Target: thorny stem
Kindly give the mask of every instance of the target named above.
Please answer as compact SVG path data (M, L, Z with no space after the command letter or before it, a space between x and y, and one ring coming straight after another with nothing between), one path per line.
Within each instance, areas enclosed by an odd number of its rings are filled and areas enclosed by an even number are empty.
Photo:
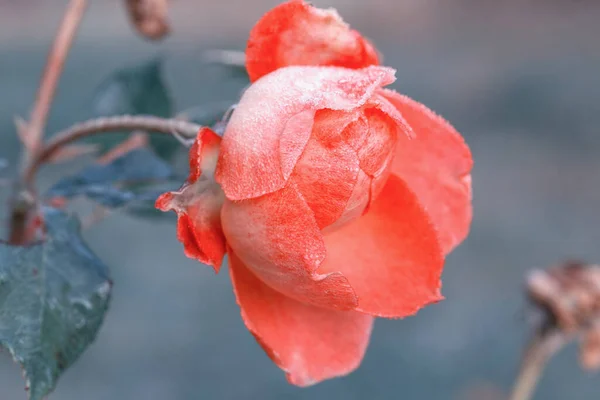
M519 373L515 383L509 400L532 400L535 389L542 375L544 369L550 359L566 342L565 334L556 329L551 329L541 332L532 338L524 354Z
M26 154L25 163L36 154L41 145L44 129L49 111L66 58L81 21L87 5L87 0L71 0L67 8L51 49L49 53L30 118L24 133L26 139L25 143L30 145ZM22 187L22 182L18 182L15 187L11 202L10 231L9 242L15 244L24 244L29 241L27 229L31 211L35 206L34 196Z

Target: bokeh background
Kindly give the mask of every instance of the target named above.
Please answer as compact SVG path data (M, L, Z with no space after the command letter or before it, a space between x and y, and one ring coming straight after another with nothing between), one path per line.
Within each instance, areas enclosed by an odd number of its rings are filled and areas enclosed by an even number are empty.
M545 266L566 257L600 261L600 137L598 121L600 114L600 2L592 0L508 0L502 1L446 0L314 0L316 6L335 6L348 22L373 40L385 56L385 63L398 69L396 88L425 103L449 119L463 133L474 154L474 221L469 239L448 258L443 280L446 300L404 320L377 320L365 361L354 374L303 390L288 385L242 324L226 272L219 274L184 257L172 223L161 223L114 215L85 233L91 247L109 264L115 282L113 302L98 339L65 376L50 399L74 400L137 399L151 400L236 399L362 399L501 400L510 388L527 335L528 312L523 296L524 276L530 268ZM91 4L69 60L51 114L48 132L55 132L84 117L95 87L113 70L143 61L160 52L166 57L166 77L178 110L219 100L236 101L241 83L202 62L202 51L211 48L243 48L249 29L262 13L278 2L263 0L173 0L171 18L174 34L160 45L148 43L131 30L120 1L106 0ZM12 120L15 114L26 116L34 96L45 57L66 0L0 0L0 155L12 165L0 177L12 174L20 150ZM573 344L551 361L535 399L558 400L586 400L600 397L600 374L581 372L577 362L577 349ZM0 360L0 399L25 399L19 368L5 354ZM72 167L47 167L39 178L45 188ZM0 185L0 200L5 202L10 188Z

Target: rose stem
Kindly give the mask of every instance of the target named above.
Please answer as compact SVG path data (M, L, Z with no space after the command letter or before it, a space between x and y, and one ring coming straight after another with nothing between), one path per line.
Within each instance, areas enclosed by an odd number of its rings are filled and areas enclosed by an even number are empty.
M554 329L536 334L531 340L525 351L518 376L513 387L512 393L509 400L532 400L535 389L549 360L565 343L565 339L564 334L557 330Z
M51 49L49 53L28 124L25 128L26 143L30 144L31 148L26 152L25 163L36 154L41 145L44 130L48 114L66 58L81 21L87 5L87 0L71 0L68 5ZM9 242L13 244L25 244L28 240L27 226L31 211L35 206L35 201L27 190L23 190L23 184L17 184L14 190L11 207Z

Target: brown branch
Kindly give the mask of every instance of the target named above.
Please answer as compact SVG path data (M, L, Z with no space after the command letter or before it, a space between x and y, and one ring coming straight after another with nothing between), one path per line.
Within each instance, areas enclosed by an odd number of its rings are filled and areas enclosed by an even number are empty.
M44 129L49 111L64 64L69 50L71 46L87 5L87 0L71 0L65 13L59 29L52 47L49 53L44 71L27 128L28 142L34 147L30 150L34 152L39 148L42 139Z
M552 356L566 343L566 339L563 333L557 330L550 330L536 335L529 344L525 352L521 365L519 374L513 388L510 400L529 400L533 399L533 394L545 367Z
M189 122L176 119L167 119L151 116L133 116L125 115L123 116L108 117L89 120L75 125L53 136L33 157L29 158L25 166L20 188L16 189L10 221L10 232L9 241L13 244L26 244L29 240L29 228L30 215L36 206L36 198L34 188L35 175L41 166L51 159L53 155L66 145L85 137L101 133L118 132L125 130L141 130L172 135L178 138L193 139L202 126Z
M538 321L536 332L525 353L519 374L510 400L530 400L545 366L551 357L568 342L578 338L582 339L580 354L582 367L590 370L600 368L600 266L579 261L568 260L560 263L546 270L533 270L527 278L526 293L537 313Z
M29 158L24 168L21 185L15 192L10 222L10 234L9 241L13 244L23 244L28 242L28 225L30 213L36 206L34 186L35 175L41 166L51 159L53 155L66 145L85 137L101 133L118 132L125 130L141 130L172 135L177 138L191 139L195 137L201 126L194 123L176 119L167 119L151 116L133 116L126 115L122 116L108 117L89 120L75 125L53 136L33 157Z
M13 197L11 201L11 213L9 221L10 226L9 237L9 243L16 245L23 245L30 241L31 237L31 233L29 227L31 211L35 209L36 205L35 200L35 195L31 192L27 190L21 190L18 186L14 191Z
M29 120L28 124L17 124L17 129L20 137L26 147L25 166L31 158L35 158L43 139L43 133L50 108L67 55L73 41L87 5L87 0L71 0L68 5L47 59L43 74ZM9 241L14 244L24 244L30 241L31 229L28 228L31 218L31 212L35 207L35 196L30 189L23 187L23 182L18 182L13 191L11 202L10 230Z
M123 116L108 117L89 120L75 125L53 136L49 142L44 146L25 168L23 179L28 187L32 187L34 182L36 172L51 156L63 146L85 137L101 133L118 132L125 130L139 130L174 135L178 135L188 138L194 138L197 134L201 126L194 123L176 119L167 119L151 116L133 116L125 115Z

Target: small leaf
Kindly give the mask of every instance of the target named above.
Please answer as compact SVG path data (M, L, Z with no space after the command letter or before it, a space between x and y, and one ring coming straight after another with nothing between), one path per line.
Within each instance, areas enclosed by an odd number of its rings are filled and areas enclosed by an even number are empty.
M172 101L162 75L162 58L157 57L138 65L118 70L110 76L98 87L92 103L92 111L94 117L130 114L140 114L151 115L168 118L172 116ZM160 157L170 160L181 147L178 142L168 135L150 135L150 145ZM86 139L91 142L100 144L104 152L124 141L128 132L121 134L95 135Z
M89 166L76 175L64 178L51 188L46 194L46 198L71 198L77 196L84 196L108 208L118 208L127 206L128 209L135 213L150 209L152 215L159 214L154 212L154 200L166 190L177 188L185 179L176 174L171 166L156 156L151 150L144 148L138 148L114 160L109 164Z
M82 353L94 340L102 323L109 303L111 288L108 269L81 239L79 223L76 219L54 209L45 209L46 241L27 247L13 246L0 242L0 346L9 350L15 361L22 366L29 390L29 399L40 400L53 390L60 375L77 360Z

